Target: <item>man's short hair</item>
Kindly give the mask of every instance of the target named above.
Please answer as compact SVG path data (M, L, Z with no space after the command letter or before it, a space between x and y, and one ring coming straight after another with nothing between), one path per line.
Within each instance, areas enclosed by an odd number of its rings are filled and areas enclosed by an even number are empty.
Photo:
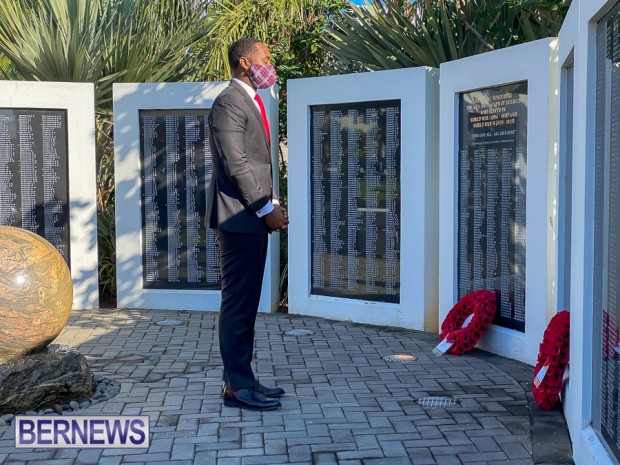
M260 42L260 40L250 37L247 37L236 40L229 48L228 53L228 59L231 70L234 71L238 68L240 59L243 57L247 57L253 53L256 49L256 44Z

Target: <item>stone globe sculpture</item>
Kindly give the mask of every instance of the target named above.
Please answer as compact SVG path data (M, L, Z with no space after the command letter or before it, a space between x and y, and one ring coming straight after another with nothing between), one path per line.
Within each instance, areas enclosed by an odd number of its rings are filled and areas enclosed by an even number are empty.
M73 290L70 272L62 256L51 244L41 237L24 229L7 226L0 226L0 364L16 357L43 349L58 336L68 321L72 306Z

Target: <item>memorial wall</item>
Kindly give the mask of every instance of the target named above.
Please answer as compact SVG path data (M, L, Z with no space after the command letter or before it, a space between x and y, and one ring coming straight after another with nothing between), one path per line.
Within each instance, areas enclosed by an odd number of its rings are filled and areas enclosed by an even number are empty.
M144 289L220 289L219 251L213 230L205 228L206 191L211 178L212 164L208 135L207 118L208 110L149 110L140 112L140 159L142 187L142 248Z
M0 225L23 228L43 237L57 249L69 267L73 283L73 309L97 308L99 304L96 175L95 106L94 85L86 83L11 81L0 81Z
M544 39L441 64L440 200L439 317L441 323L460 298L474 290L486 289L495 293L498 305L494 321L478 345L485 350L533 364L548 320L554 312L556 280L555 268L557 245L556 216L557 206L556 189L558 112L555 107L558 97L557 39Z
M389 325L433 331L437 329L437 217L439 209L437 202L438 70L423 68L408 69L294 80L288 82L289 204L292 220L289 229L289 312L365 323Z
M563 407L570 434L575 465L611 464L620 461L620 307L618 299L620 288L620 48L620 0L573 0L559 34L560 48L559 52L561 101L560 112L571 122L558 128L561 135L560 164L565 163L568 174L565 179L560 170L560 183L571 189L570 205L560 205L559 211L569 208L571 241L567 250L570 266L570 368L562 395ZM559 268L559 280L563 279L563 270Z
M312 106L310 111L311 143L311 180L312 294L399 303L400 292L400 199L401 195L400 128L400 100Z
M68 167L67 114L66 110L0 108L0 225L23 228L42 236L56 248L70 267L69 176Z
M597 45L595 161L594 220L594 259L593 292L594 327L594 349L593 372L595 383L595 424L616 459L620 459L620 332L618 327L620 320L620 302L618 298L620 285L620 182L620 6L598 23Z
M212 164L207 118L213 101L228 86L228 82L209 83L114 84L115 156L118 308L201 310L218 311L220 303L220 275L219 250L214 231L206 227L206 193L211 178ZM279 301L279 234L271 234L259 311L275 311ZM271 88L261 93L272 128L271 140L277 140L277 88ZM271 155L276 159L278 147L274 145Z
M458 172L458 298L474 290L485 289L495 292L498 298L498 309L494 323L521 332L525 332L526 213L527 154L527 82L482 89L459 94L460 110Z

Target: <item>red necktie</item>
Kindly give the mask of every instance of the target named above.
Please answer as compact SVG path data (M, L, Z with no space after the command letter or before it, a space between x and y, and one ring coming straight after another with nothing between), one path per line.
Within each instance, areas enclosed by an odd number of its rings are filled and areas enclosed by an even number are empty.
M266 134L268 142L270 143L270 137L269 122L267 118L265 109L264 105L260 96L256 92L254 99L257 102L260 109L261 116Z

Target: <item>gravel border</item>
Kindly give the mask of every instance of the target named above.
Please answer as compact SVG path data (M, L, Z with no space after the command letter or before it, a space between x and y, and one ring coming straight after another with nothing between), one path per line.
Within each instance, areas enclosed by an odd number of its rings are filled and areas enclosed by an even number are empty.
M66 415L106 401L116 396L120 391L121 387L121 383L112 379L103 377L95 377L95 388L90 398L82 398L75 400L67 400L42 408L38 411L28 411L17 415L22 415L35 416L46 415L53 416ZM0 426L11 426L16 416L15 414L10 413L0 416Z

